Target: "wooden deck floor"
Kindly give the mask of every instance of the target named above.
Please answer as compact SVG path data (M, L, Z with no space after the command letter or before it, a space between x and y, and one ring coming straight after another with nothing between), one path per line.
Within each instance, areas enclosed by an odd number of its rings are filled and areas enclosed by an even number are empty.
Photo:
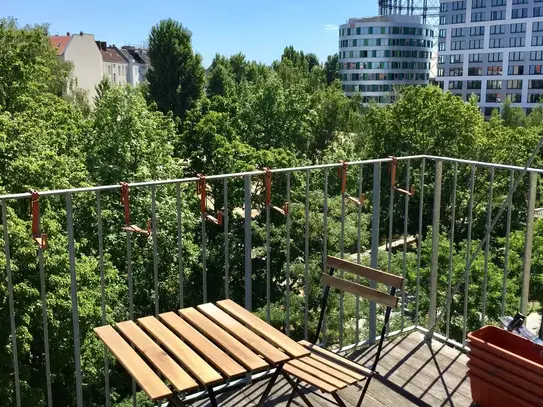
M376 380L371 381L363 406L383 407L424 406L443 406L466 407L472 404L466 364L467 356L452 348L434 341L431 348L424 342L423 335L417 332L413 332L408 335L391 340L385 343L378 369L383 376L405 394L401 395ZM220 406L251 407L256 405L266 385L265 381L235 392L221 395L217 398ZM285 406L291 391L285 379L277 381L265 406L281 407ZM358 386L351 386L338 392L349 407L356 406L361 390ZM321 407L338 405L330 397L326 398L320 392L304 391L315 407ZM377 347L373 346L367 349L354 352L348 357L366 365L371 364ZM291 406L306 406L297 396ZM210 403L201 401L193 405L199 407L208 407Z

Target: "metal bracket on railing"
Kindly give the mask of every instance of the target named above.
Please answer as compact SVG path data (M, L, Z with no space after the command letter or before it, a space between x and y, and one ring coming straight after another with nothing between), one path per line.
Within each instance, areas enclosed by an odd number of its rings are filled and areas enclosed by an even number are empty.
M220 211L217 212L217 218L207 213L207 200L206 179L203 174L198 174L197 188L197 192L200 196L201 212L205 219L217 225L222 225L223 221L223 213Z
M279 207L271 204L271 192L272 174L270 168L266 167L262 169L265 171L265 177L264 179L265 185L266 203L265 201L266 206L276 211L284 216L288 214L289 208L288 202L285 202L282 207Z
M39 248L43 250L47 248L48 244L47 238L47 234L40 234L40 214L39 193L36 191L31 191L31 199L32 221L32 235L33 239L37 244Z
M125 226L121 229L131 232L144 234L148 237L150 237L152 233L151 220L149 219L147 220L146 229L143 229L135 225L132 225L130 221L130 208L129 187L128 183L124 182L120 182L120 199L121 203L124 207Z
M339 162L343 165L338 168L338 176L341 180L341 191L342 195L350 201L354 203L359 206L364 205L365 201L365 195L363 192L359 198L351 196L350 194L346 193L346 185L347 177L348 163L344 161Z
M400 193L410 196L414 196L415 192L414 185L411 185L410 190L408 191L404 189L398 188L396 185L396 178L397 162L397 158L394 156L390 156L391 161L389 164L389 171L391 174L391 184L394 190Z

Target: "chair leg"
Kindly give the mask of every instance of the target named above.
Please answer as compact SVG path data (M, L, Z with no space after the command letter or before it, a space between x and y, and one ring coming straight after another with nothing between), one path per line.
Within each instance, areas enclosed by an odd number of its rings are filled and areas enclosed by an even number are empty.
M305 403L308 407L313 407L313 406L309 400L303 393L295 381L287 374L286 375L283 371L283 375L292 387L293 389L293 393L296 392L296 393Z
M340 407L347 407L343 400L340 397L337 393L332 393L333 398L334 398Z
M367 391L372 377L371 376L367 378L360 398L358 402L356 407L360 407Z
M211 404L212 407L218 407L218 406L213 389L212 387L209 387L208 390L209 397Z
M258 405L259 407L263 407L266 400L279 375L282 371L283 366L281 363L276 369L276 370L267 385L259 401Z

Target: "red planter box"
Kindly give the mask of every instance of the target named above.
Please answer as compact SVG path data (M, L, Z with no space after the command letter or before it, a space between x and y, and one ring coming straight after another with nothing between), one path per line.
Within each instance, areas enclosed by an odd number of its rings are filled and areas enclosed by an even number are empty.
M473 401L483 407L504 406L543 406L543 347L517 335L493 326L487 326L468 334L470 345L470 358L468 375L470 376Z

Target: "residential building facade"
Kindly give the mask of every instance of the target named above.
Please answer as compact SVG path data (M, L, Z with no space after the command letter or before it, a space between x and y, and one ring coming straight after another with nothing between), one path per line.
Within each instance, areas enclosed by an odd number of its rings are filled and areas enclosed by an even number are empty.
M88 99L91 104L96 93L95 88L102 78L102 57L100 52L96 46L93 34L86 34L82 32L72 35L68 32L65 36L49 36L52 47L56 48L58 57L62 60L71 62L73 65L72 75L75 82L75 86L87 92ZM69 86L67 92L71 91Z
M120 51L117 47L113 46L108 47L106 42L98 41L96 43L100 51L102 59L103 73L104 77L107 77L112 84L117 85L123 85L128 83L127 79L129 64L128 59Z
M146 79L146 74L148 69L150 65L150 62L147 49L143 48L138 48L131 46L124 46L119 50L124 56L128 62L128 67L127 80L131 85L135 86L139 84L144 83Z
M339 26L339 51L340 77L343 89L347 96L361 95L363 103L375 102L379 104L391 103L394 99L394 88L398 85L425 85L429 83L431 65L433 32L430 26L420 23L420 17L401 15L384 16L367 18L350 18L346 24Z
M438 70L436 79L442 88L467 100L474 94L479 98L479 103L485 115L489 115L493 109L498 108L507 98L515 105L529 110L543 99L543 0L472 0L448 1L440 0L440 21L438 37Z

